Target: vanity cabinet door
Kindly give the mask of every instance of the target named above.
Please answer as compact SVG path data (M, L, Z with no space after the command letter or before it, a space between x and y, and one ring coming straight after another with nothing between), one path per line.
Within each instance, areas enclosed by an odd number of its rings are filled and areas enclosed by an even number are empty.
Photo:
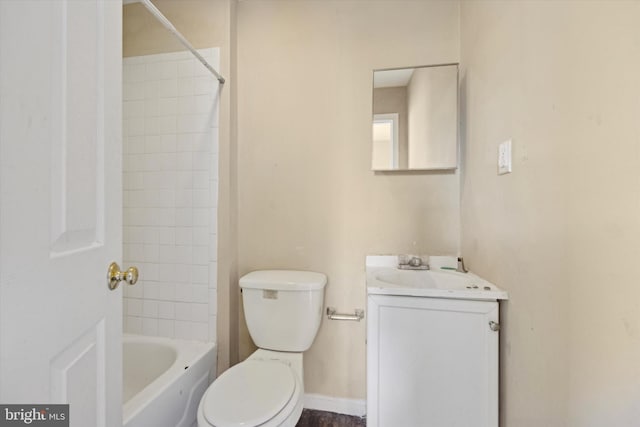
M404 426L463 427L498 427L498 333L490 328L489 322L499 322L498 302L396 296L370 295L368 301L367 346L367 425L385 427Z

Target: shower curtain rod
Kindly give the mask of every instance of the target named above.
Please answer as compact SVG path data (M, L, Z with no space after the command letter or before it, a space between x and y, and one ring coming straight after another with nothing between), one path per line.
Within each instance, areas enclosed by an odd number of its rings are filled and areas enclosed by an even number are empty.
M188 41L159 10L150 0L124 0L125 4L137 2L141 3L156 19L180 41L182 45L186 47L217 79L221 84L225 84L225 80L207 61Z

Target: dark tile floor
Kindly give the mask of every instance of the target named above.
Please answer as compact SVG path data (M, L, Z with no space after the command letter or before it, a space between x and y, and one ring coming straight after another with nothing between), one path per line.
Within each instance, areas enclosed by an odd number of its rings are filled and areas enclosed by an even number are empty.
M356 416L352 416L315 410L304 409L300 419L296 425L296 427L366 427L366 419Z

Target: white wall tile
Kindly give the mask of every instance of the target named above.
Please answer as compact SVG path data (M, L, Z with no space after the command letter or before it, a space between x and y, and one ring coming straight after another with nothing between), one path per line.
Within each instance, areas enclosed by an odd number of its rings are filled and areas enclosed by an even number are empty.
M157 86L157 94L158 98L165 98L176 97L179 95L178 88L178 83L177 79L173 80L167 80L158 82Z
M141 84L137 83L123 83L123 101L142 100L145 98L145 86Z
M190 227L177 227L176 230L176 244L179 245L192 245L192 228Z
M153 67L157 74L157 78L162 80L167 79L176 79L177 77L178 61L168 61L166 62L162 62L157 64Z
M150 336L157 336L158 334L158 320L153 318L142 318L142 334Z
M209 256L210 252L208 245L203 246L192 246L192 263L196 265L208 265L209 261Z
M191 308L191 320L195 322L208 322L209 310L208 304L193 303L190 304Z
M189 60L184 60L177 63L178 67L178 78L183 77L192 77L194 74L194 70L195 60L191 59L187 59Z
M158 241L160 245L171 245L175 244L175 227L159 227L158 230Z
M203 245L208 245L210 241L209 231L209 227L204 227L193 227L193 244L202 246Z
M191 322L184 321L180 321L176 320L174 324L174 330L175 338L180 339L192 339L192 327Z
M188 283L178 283L176 286L176 301L187 303L192 302L193 298L193 290L192 286Z
M160 145L158 151L163 152L176 152L177 137L176 134L164 134L160 136Z
M208 322L191 322L191 330L190 339L204 341L208 341Z
M193 170L200 170L211 171L212 169L211 164L211 160L210 156L204 155L201 153L189 153L192 157L192 164Z
M145 118L132 118L127 120L128 126L128 132L127 136L136 136L145 134Z
M189 207L175 209L176 214L175 221L175 226L180 227L189 227L193 226L193 208Z
M181 134L177 136L177 146L176 150L179 152L190 152L194 151L195 144L197 135L193 134Z
M141 316L142 314L142 308L143 300L139 299L135 299L131 298L133 299L129 299L127 307L128 309L127 315L132 316Z
M126 330L127 333L140 334L142 333L142 318L140 317L131 316L127 316L127 324L128 330Z
M209 172L207 171L194 171L193 174L193 188L204 189L209 189Z
M175 319L177 320L190 321L191 319L191 304L187 302L176 302L175 305Z
M158 304L158 317L161 319L175 319L175 302L159 301Z
M196 138L194 151L210 152L216 148L216 133L212 132L209 128L208 130L201 132L203 133L196 134Z
M189 152L182 152L176 154L175 165L175 169L181 171L193 171L193 153Z
M194 90L193 95L200 95L209 94L214 92L214 87L216 80L209 75L194 77Z
M195 174L191 171L179 171L175 173L175 181L174 181L176 189L192 189L194 186L194 180L193 175Z
M197 113L197 104L196 97L192 96L182 96L178 98L178 102L177 115L186 115L193 114ZM192 78L188 80L192 83Z
M194 92L194 81L193 77L183 77L178 79L178 96L183 97L193 98Z
M210 197L210 191L198 189L193 191L193 206L196 208L207 208L211 206Z
M166 283L176 283L178 275L177 274L177 265L172 263L163 263L159 265L159 281Z
M192 275L192 283L197 284L203 284L207 285L209 282L209 265L195 265L191 267Z
M137 264L141 272L139 284L124 289L123 324L127 332L202 340L215 339L216 303L217 267L215 262L210 262L217 250L209 246L216 244L218 153L216 128L219 98L217 82L204 67L188 51L124 59L123 112L124 151L123 156L123 221L123 249L125 265ZM219 62L218 49L204 49L202 54Z
M204 284L205 285L192 285L192 302L208 305L210 298L208 285Z
M128 148L128 153L133 154L137 154L144 153L145 147L145 140L144 136L140 135L141 136L132 136L127 139L126 145Z
M193 190L188 190L182 189L180 190L176 190L175 195L175 204L176 208L185 207L193 207Z
M123 64L128 65L144 64L149 61L148 60L148 56L136 56L134 57L129 57L123 58ZM215 50L217 48L211 48Z
M202 208L193 208L193 220L192 225L195 227L208 227L209 225L210 209Z
M158 301L152 300L144 300L143 303L143 309L142 313L144 317L158 318Z
M130 301L131 298L138 298L142 299L144 297L143 286L141 283L139 283L133 286L128 286L124 287L124 296Z
M174 116L177 114L178 98L163 98L159 99L158 104L158 116Z
M125 118L144 117L145 110L144 105L144 100L130 100L123 102L123 117Z
M194 101L194 108L193 113L197 113L209 115L211 114L213 107L213 103L215 102L215 98L210 94L206 94L202 95L198 95L193 97Z
M145 79L145 64L139 64L127 62L128 63L124 63L123 70L123 82L127 83L138 82L143 82Z
M158 298L159 300L170 301L175 301L175 284L171 283L159 283L158 286L159 290L159 294Z
M174 332L174 323L176 323L172 320L160 319L158 321L158 336L169 338L174 338L175 333Z
M143 291L143 295L146 303L149 300L157 300L159 297L159 290L158 283L154 281L145 281L142 287ZM144 312L144 304L143 306L143 314ZM146 312L144 316L147 316ZM137 286L139 285L134 285Z
M161 84L157 81L153 80L154 81L145 81L143 85L144 89L144 97L147 101L149 99L156 100L159 98L158 93L160 85Z
M155 97L146 98L144 99L145 105L145 117L153 117L158 116L159 108L159 100L158 98L154 96Z
M156 282L158 281L158 274L159 264L156 262L152 263L147 263L143 266L145 270L145 276L146 280Z
M176 245L174 251L174 262L181 264L191 264L193 256L193 247L190 245Z
M160 118L159 117L158 128L158 134L177 134L177 118L174 116L165 116Z

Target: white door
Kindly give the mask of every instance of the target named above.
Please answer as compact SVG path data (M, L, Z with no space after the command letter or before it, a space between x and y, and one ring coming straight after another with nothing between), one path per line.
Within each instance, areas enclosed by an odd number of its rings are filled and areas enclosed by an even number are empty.
M0 0L0 402L30 404L70 403L71 427L121 426L121 290L109 291L106 282L108 264L121 258L121 1L97 0Z

